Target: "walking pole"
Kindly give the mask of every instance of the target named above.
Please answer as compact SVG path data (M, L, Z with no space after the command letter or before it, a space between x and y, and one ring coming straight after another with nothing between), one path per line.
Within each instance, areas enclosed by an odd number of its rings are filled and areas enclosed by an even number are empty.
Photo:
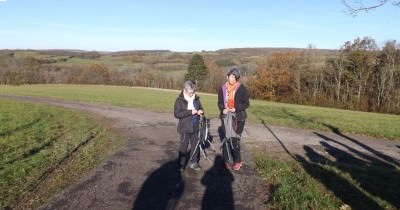
M212 163L211 161L208 157L206 153L201 144L205 142L207 140L208 134L208 126L207 119L202 115L202 122L203 124L201 125L205 126L205 129L203 135L204 133L204 139L200 142L199 146L200 151L203 156L203 158L207 160L211 163ZM200 141L201 135L201 131L199 131L199 141Z
M207 143L211 146L213 152L215 152L215 148L214 147L210 141L208 137L209 135L208 127L209 125L207 119L206 122L206 129L204 138Z
M200 144L201 140L201 123L202 125L204 118L203 120L203 116L201 116L200 120L202 121L199 124L199 128L198 141L192 155L191 156L190 160L192 160L194 156L196 153L196 152L198 148L200 153L203 157L203 158L207 160L211 163L211 161L207 156L204 150L201 146Z
M192 158L193 160L194 154L196 154L196 151L199 146L200 142L200 130L198 136L198 141L195 147L195 149L194 149L190 159L191 162ZM200 123L199 126L200 128Z
M199 151L203 157L203 158L207 160L211 163L211 161L206 154L203 148L201 148L200 141L200 139L199 139L196 145L195 150L194 150L192 155L190 159L191 160L193 159L194 155L195 154L197 149L199 149Z
M222 141L222 145L221 149L222 148L225 146L226 148L226 150L228 157L229 162L231 160L231 156L230 151L228 144L228 141L230 141L230 137L229 139L225 137L224 136L224 140Z

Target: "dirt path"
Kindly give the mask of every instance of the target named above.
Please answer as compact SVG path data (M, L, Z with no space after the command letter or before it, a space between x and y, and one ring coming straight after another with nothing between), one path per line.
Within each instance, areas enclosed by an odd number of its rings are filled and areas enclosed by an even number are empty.
M250 123L245 126L242 143L244 147L242 154L245 163L242 170L238 172L221 170L220 143L217 130L219 125L219 119L211 119L211 133L214 137L214 146L218 149L216 153L208 151L211 162L201 159L202 172L194 172L187 168L182 174L176 170L176 160L179 141L179 137L176 131L176 121L171 113L158 113L132 108L127 108L51 99L29 97L0 95L0 98L9 98L49 104L86 111L103 116L110 120L120 133L128 139L126 146L108 160L102 163L84 178L63 191L40 209L263 209L269 196L268 187L260 178L256 176L255 165L250 155L251 149L261 149L270 152L286 153L293 156L306 154L309 148L322 153L327 145L349 152L361 158L366 156L371 157L390 164L400 166L400 141L391 141L366 137L345 135L332 128L332 132L318 132L310 130L304 130Z

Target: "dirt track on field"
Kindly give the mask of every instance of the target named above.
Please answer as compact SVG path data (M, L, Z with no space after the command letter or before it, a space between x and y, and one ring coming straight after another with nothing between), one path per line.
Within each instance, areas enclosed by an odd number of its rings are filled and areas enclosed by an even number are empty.
M322 155L327 152L327 148L334 148L364 159L370 157L391 165L400 166L400 141L395 141L343 134L332 128L332 132L325 132L287 128L269 125L265 123L247 123L242 137L242 158L245 164L239 172L221 170L222 163L218 130L220 123L219 119L211 119L211 133L214 138L213 144L217 151L206 150L210 161L201 158L200 164L203 169L199 172L195 172L188 168L181 174L177 169L176 161L179 142L179 136L176 131L176 120L171 113L159 113L147 111L140 109L119 107L53 99L18 96L10 96L0 95L0 98L7 98L48 104L85 111L104 117L127 139L126 144L120 151L94 169L85 177L58 194L39 209L266 209L265 204L270 196L270 190L268 184L256 175L255 164L250 152L254 150L285 154L289 157L306 157L311 151Z

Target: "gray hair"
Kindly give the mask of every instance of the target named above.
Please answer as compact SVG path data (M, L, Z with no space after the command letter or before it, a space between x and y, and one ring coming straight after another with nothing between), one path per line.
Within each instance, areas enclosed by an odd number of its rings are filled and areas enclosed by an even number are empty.
M188 91L195 91L195 86L192 81L188 80L189 81L185 81L183 85L183 89L187 92Z
M237 66L232 66L234 67L231 67L228 69L227 76L232 75L230 74L234 75L236 80L239 80L241 75L240 70Z

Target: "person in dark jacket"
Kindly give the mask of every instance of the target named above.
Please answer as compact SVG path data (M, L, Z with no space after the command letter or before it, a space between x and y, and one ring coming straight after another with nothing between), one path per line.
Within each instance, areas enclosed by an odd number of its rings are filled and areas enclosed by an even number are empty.
M224 166L227 170L230 166L229 163L229 159L232 158L233 164L233 170L239 170L242 165L240 150L240 143L241 135L244 129L245 121L247 117L246 110L249 106L249 94L247 89L244 85L239 82L240 76L240 71L238 67L233 67L228 70L227 76L227 82L221 86L218 92L218 107L220 111L223 126L221 127L226 128L233 128L234 132L233 134L230 134L228 140L225 135L225 140L223 147L223 152ZM228 126L224 125L224 119L229 115L230 121L235 124ZM226 134L227 130L225 129L225 134Z
M203 109L199 97L195 93L195 89L194 84L190 81L186 81L183 86L183 89L177 98L174 105L174 115L179 121L177 127L177 132L181 135L181 139L178 158L179 170L182 171L185 167L186 162L187 158L187 148L190 141L191 148L189 157L194 157L190 160L190 168L197 171L200 170L199 161L200 158L199 149L195 150L198 140L200 115L204 114L203 113Z

